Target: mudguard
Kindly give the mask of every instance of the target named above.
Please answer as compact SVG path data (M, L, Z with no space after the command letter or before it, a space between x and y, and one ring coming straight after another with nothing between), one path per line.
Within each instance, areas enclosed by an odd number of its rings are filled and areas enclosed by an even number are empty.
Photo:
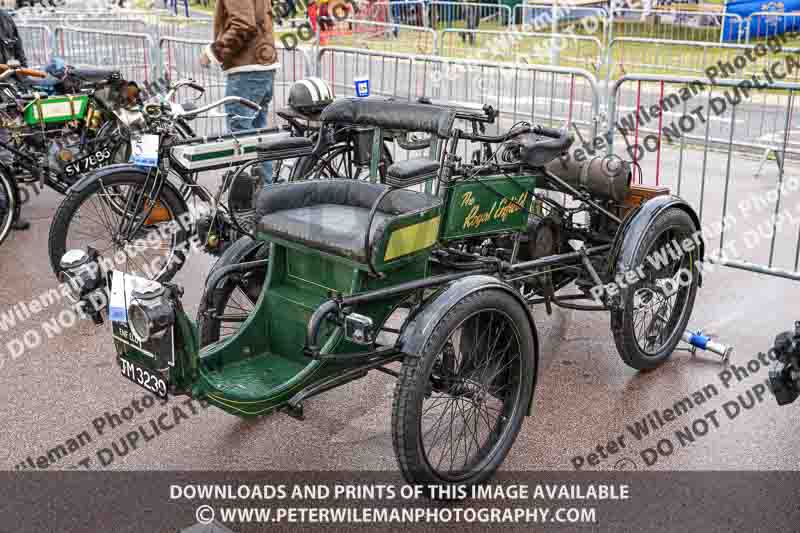
M528 402L528 416L530 414L538 373L539 346L537 330L531 310L518 291L506 283L494 277L486 275L474 275L457 280L446 285L425 301L415 313L406 320L396 344L397 348L403 353L410 356L421 357L423 349L436 326L452 308L466 297L481 290L490 289L496 289L504 291L512 295L524 309L529 320L533 336L535 349L534 358L534 380L531 397Z
M701 231L700 220L692 207L684 200L679 197L671 195L663 195L651 199L644 203L626 218L617 231L609 262L609 277L613 280L615 275L635 267L633 263L636 252L641 245L644 237L658 215L671 208L678 208L684 210L693 220L698 232ZM620 328L620 314L611 312L611 325L612 331ZM704 261L704 242L700 233L698 237L699 244L697 248L700 262ZM611 304L612 310L620 308L619 297ZM702 286L702 272L699 272L698 286Z
M634 255L639 247L647 231L658 216L669 208L678 208L687 212L694 222L698 231L701 230L700 220L692 207L682 198L672 195L663 195L651 199L644 203L628 216L620 226L615 237L609 264L612 278L615 273L624 271L632 264ZM700 233L698 250L699 254L698 260L702 262L704 258L704 242ZM702 285L702 275L699 280L699 284Z
M210 287L210 283L214 278L214 273L225 267L243 262L247 258L258 252L261 248L265 248L268 243L256 240L248 236L244 236L229 246L212 267L207 275L204 290L205 294L210 294L212 290L217 287ZM219 286L219 281L214 284Z
M85 188L91 183L114 173L125 172L140 174L145 177L149 174L150 169L134 165L130 163L118 163L103 167L83 176L68 189L67 194L71 193L72 191L79 192ZM182 194L178 187L167 178L164 181L164 187L169 187L182 204L184 211L188 211L188 205L184 194Z

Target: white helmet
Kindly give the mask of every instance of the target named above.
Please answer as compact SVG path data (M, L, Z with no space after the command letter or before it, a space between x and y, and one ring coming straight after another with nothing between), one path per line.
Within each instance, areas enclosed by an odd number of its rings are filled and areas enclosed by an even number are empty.
M329 84L320 78L310 77L295 82L290 88L288 102L291 107L297 111L304 114L318 113L334 100L333 92Z

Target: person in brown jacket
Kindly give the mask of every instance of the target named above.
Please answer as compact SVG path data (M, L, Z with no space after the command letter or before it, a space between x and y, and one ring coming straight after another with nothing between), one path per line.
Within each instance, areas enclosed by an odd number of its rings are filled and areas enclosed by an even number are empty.
M250 129L267 127L267 116L268 106L272 99L275 71L280 67L274 38L271 0L217 0L213 23L214 41L205 50L199 61L205 67L209 67L212 63L221 66L226 75L226 96L237 96L249 99L261 105L261 110L252 120L253 111L239 104L228 104L225 110L228 115L228 124L230 131L235 132ZM273 180L271 161L261 167L265 184L271 184Z

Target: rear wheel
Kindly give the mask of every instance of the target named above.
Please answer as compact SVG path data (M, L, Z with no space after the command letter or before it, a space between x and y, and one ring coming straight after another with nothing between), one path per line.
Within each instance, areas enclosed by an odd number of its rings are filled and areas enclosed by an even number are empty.
M509 452L520 430L534 388L536 368L536 344L527 312L513 296L498 290L484 290L467 297L453 307L435 327L420 356L406 358L395 392L392 418L393 444L401 470L407 482L417 484L470 484L483 482L497 470Z
M647 230L634 254L632 264L623 267L626 272L637 272L636 281L623 290L621 305L612 310L612 331L619 354L626 364L640 370L652 369L664 362L673 352L685 329L693 309L699 278L695 265L696 254L692 253L677 253L685 239L691 238L697 229L690 215L679 208L671 208L658 215Z

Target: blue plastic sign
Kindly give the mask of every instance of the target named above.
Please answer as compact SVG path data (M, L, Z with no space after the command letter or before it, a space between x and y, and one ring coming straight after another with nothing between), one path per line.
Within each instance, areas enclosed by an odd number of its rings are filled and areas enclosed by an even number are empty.
M370 94L370 86L369 79L365 77L354 78L356 96L361 97L368 97Z

